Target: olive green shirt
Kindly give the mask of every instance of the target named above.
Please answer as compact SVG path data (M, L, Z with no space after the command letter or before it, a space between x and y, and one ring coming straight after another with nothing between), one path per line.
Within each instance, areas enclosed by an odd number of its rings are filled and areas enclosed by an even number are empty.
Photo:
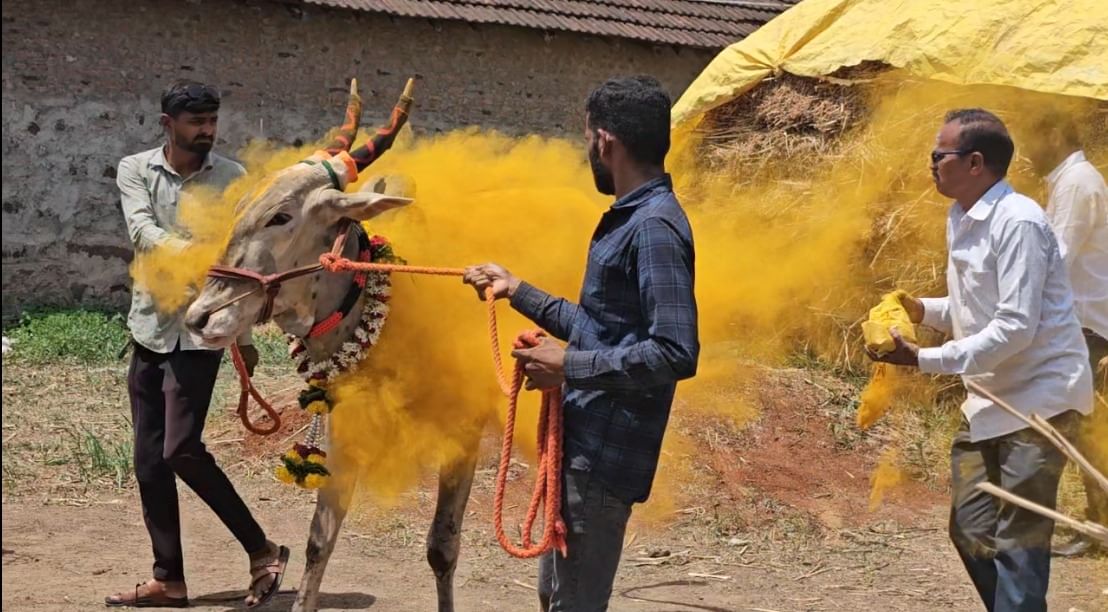
M181 177L166 160L162 146L154 149L123 158L118 165L117 182L121 195L121 204L129 235L137 256L156 247L165 247L181 250L188 244L186 232L177 225L178 205L182 191L201 186L222 191L234 180L245 174L245 169L239 163L213 153L206 157L200 170L186 178ZM185 307L171 314L158 311L154 297L137 284L133 289L128 325L135 342L154 352L170 353L180 344L181 350L203 350L199 338L187 330L184 324ZM239 339L239 344L248 344L250 336L249 332Z

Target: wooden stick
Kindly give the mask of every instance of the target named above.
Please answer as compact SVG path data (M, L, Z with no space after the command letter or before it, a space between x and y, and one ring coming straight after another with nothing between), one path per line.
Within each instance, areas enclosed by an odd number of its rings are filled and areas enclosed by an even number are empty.
M1079 532L1108 545L1108 527L1089 521L1078 521L1051 509L1013 494L991 483L983 482L976 485L977 489L985 492L1063 524Z
M516 579L512 579L511 582L516 585L533 591L538 589L533 585L525 583Z
M1020 412L994 394L975 383L967 380L965 384L967 388L991 400L1010 414L1019 419L1044 436L1085 472L1093 477L1096 482L1104 491L1108 493L1108 478L1098 470L1059 432L1049 423L1037 415L1029 417Z
M1039 426L1039 431L1050 431L1049 439L1087 473L1091 475L1103 490L1108 492L1108 479L1087 460L1074 445L1059 432L1047 421L1037 414L1032 416L1031 420Z
M703 573L690 572L686 575L696 578L701 578L719 580L724 581L731 580L731 576L727 575L722 575Z

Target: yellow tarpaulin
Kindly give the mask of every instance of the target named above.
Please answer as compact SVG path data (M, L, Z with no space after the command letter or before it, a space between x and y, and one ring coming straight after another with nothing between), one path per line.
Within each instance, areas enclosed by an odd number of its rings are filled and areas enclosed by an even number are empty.
M737 97L778 70L806 77L828 75L840 68L877 60L915 76L958 84L985 84L1011 86L1039 92L1108 100L1108 0L807 0L777 17L745 39L723 50L681 96L673 111L673 124L677 129L694 127L704 113Z

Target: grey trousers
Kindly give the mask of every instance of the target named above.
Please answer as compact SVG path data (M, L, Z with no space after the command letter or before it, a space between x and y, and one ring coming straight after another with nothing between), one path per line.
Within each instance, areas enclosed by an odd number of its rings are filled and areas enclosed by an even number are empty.
M1026 429L1001 437L977 442L971 442L967 424L963 421L962 427L955 436L951 452L952 486L952 505L949 528L950 536L987 610L991 612L1045 612L1050 570L1050 547L1054 521L1014 505L1000 502L992 496L974 488L977 483L990 482L1010 492L1049 508L1055 508L1059 480L1066 461L1066 457L1043 437L1032 430ZM1064 434L1074 431L1080 415L1071 411L1050 419L1051 423Z
M596 479L587 472L564 469L562 514L567 526L567 558L553 551L540 558L538 591L541 609L545 612L603 612L607 610L622 550L626 526L631 513L631 505L615 497Z

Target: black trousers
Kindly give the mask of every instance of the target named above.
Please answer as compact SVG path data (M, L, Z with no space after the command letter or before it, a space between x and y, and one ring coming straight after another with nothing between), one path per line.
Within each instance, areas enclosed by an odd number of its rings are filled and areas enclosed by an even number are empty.
M134 462L145 522L151 538L154 557L154 578L165 581L183 581L184 573L176 477L180 477L216 514L249 553L261 550L266 544L265 534L203 443L201 438L223 351L182 351L179 347L170 354L155 353L135 343L128 378L134 433Z

